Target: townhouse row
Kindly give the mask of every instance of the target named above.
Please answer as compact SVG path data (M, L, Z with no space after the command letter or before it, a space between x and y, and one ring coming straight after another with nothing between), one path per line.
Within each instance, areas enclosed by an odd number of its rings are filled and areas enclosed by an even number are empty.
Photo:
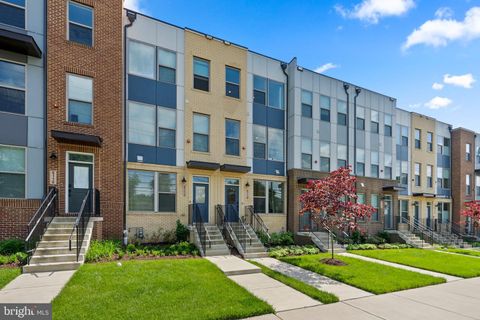
M440 224L457 225L465 230L473 227L459 215L464 203L480 196L480 138L472 131L452 126L423 115L399 109L394 98L303 68L295 58L288 62L265 56L240 45L194 30L180 27L122 8L122 1L67 0L0 0L0 238L25 237L28 232L28 223L46 195L55 190L59 215L77 215L87 194L98 215L95 231L96 237L117 238L124 236L143 241L153 241L163 232L173 229L177 220L186 224L195 222L190 210L194 205L202 222L214 224L217 218L216 205L222 205L231 221L242 219L252 207L271 232L286 230L294 232L312 230L309 215L300 216L298 196L304 191L309 180L321 178L337 168L350 165L357 178L358 199L379 209L369 222L362 222L362 228L371 233L398 228L400 224L413 219L433 228Z

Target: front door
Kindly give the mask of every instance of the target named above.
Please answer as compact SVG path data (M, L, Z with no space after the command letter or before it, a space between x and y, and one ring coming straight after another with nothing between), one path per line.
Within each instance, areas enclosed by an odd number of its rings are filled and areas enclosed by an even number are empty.
M68 198L67 213L77 213L79 212L83 201L88 191L93 192L93 156L85 154L77 154L69 153L68 156ZM84 210L91 210L93 195L90 195Z
M430 228L431 228L432 224L432 205L431 203L427 203L427 209L426 226Z
M392 197L389 195L385 195L384 200L384 225L385 229L393 229L393 214L392 209L393 211L392 204Z
M225 209L226 221L233 222L239 222L239 179L225 179Z
M208 177L194 177L193 180L194 181L193 186L193 202L195 206L194 210L197 210L201 217L204 223L208 223L209 219L209 183L208 185L209 180ZM193 215L193 221L196 222L196 215Z

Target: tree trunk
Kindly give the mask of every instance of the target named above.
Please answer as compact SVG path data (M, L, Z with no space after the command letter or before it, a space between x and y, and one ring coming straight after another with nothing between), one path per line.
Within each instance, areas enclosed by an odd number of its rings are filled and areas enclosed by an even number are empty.
M330 233L331 241L331 247L332 259L334 259L334 242L333 235L334 234Z

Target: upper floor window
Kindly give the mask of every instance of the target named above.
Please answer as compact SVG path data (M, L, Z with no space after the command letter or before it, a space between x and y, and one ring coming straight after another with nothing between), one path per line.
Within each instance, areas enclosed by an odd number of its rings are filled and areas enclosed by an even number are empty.
M155 106L131 102L129 102L128 107L128 139L129 143L139 144L144 145L155 146Z
M0 198L25 198L25 170L26 166L25 148L12 147L6 146L0 146Z
M308 118L312 118L313 101L312 92L304 90L302 90L301 98L302 110L302 116Z
M279 109L283 109L284 107L284 88L283 83L277 82L269 79L268 84L268 105L271 107Z
M67 88L68 96L68 121L73 122L87 124L92 124L93 83L93 79L87 77L70 74L67 75L68 89Z
M415 129L415 148L417 149L421 149L421 130L419 129Z
M254 75L254 102L260 104L269 106L275 108L280 109L284 109L284 84L273 80Z
M431 132L427 132L427 151L432 152L433 152L433 133Z
M471 144L467 143L466 146L466 152L465 157L466 161L471 161Z
M301 150L302 152L301 157L302 165L302 169L311 169L312 167L312 139L303 137L301 139L302 144L301 145Z
M176 53L171 51L160 48L158 48L158 80L167 83L176 84Z
M347 162L347 145L337 144L337 158L339 166L340 167L345 167ZM340 165L341 164L343 165Z
M193 58L194 80L194 88L197 89L204 91L209 91L210 64L211 63L207 60L196 57Z
M392 136L392 116L388 114L386 114L384 119L385 123L384 124L384 135L387 136Z
M324 121L330 122L330 115L331 101L330 97L321 95L323 96L320 96L320 118L323 122Z
M158 146L166 148L176 148L176 110L168 108L158 107L157 111L158 125Z
M415 163L414 166L415 182L415 186L420 187L421 185L421 164L419 163Z
M68 28L69 29L68 36L69 40L89 46L92 46L93 42L93 8L71 1L68 4L68 21L69 19Z
M365 109L361 107L357 107L356 127L357 130L365 130Z
M239 156L240 154L240 121L230 119L226 119L225 121L226 139L226 154L229 155Z
M449 180L450 182L450 170L447 168L437 167L437 187L445 189L449 189L450 187Z
M379 115L378 111L372 110L371 111L371 132L374 133L379 133Z
M337 121L338 125L341 125L346 126L347 124L347 106L346 102L341 100L337 100Z
M372 151L371 154L371 172L370 176L373 177L378 178L379 176L379 152L375 151Z
M254 151L254 158L261 159L266 159L266 150L267 140L266 127L257 125L253 125L253 129Z
M390 154L385 153L384 156L384 178L387 179L392 179L392 172L393 156Z
M472 175L468 174L466 176L466 195L471 195L471 176Z
M280 161L284 161L284 131L280 129L276 129L268 127L268 158L269 160Z
M236 68L228 66L227 65L225 70L226 84L226 96L232 97L235 98L240 98L240 70Z
M330 148L331 146L329 142L324 141L320 141L320 171L323 172L330 172L330 158L331 152Z
M442 136L437 136L437 153L441 155L450 155L450 139L446 138Z
M408 165L408 161L399 161L401 160L397 161L396 172L396 179L399 183L403 185L407 185L408 183L408 170L409 172Z
M25 114L25 65L14 63L3 60L0 60L0 111L14 113Z
M128 63L128 69L129 73L146 78L155 79L155 47L138 42L129 40Z
M0 0L0 23L1 23L13 26L24 29L25 27L25 0Z
M406 146L408 146L408 127L400 125L398 125L397 128L398 133L397 138L397 145Z
M261 159L266 159L276 161L284 161L284 131L280 129L268 128L264 126L255 125L253 126L254 154L254 158Z
M431 165L427 165L427 186L428 188L432 188L433 186L433 166Z
M356 170L355 174L358 176L365 176L365 150L360 148L357 148L356 151L357 157L355 166Z
M195 113L193 116L193 150L203 152L209 152L209 127L210 123L209 122L210 118L208 115L198 114Z
M476 195L477 197L480 196L480 176L476 176L476 182L475 187L476 185L475 189L476 187Z
M373 208L375 208L375 212L372 215L372 220L375 221L379 221L379 198L378 194L371 194L371 196L370 203Z
M480 163L480 146L477 146L476 149L476 162L479 163Z

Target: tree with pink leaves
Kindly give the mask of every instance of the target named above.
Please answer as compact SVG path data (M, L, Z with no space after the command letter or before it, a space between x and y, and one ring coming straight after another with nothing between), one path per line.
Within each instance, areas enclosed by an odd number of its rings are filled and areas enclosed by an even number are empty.
M480 201L476 200L476 201L465 202L465 209L461 211L461 215L466 216L464 217L469 217L473 223L473 226L477 226L480 222Z
M356 185L356 177L351 175L351 171L350 167L342 167L330 173L327 177L318 180L310 181L307 186L307 191L300 196L300 201L302 205L301 215L310 211L311 219L315 222L326 227L330 230L347 231L351 231L358 228L357 220L362 219L368 219L376 210L373 206L357 203ZM332 246L332 261L334 258L334 251Z

